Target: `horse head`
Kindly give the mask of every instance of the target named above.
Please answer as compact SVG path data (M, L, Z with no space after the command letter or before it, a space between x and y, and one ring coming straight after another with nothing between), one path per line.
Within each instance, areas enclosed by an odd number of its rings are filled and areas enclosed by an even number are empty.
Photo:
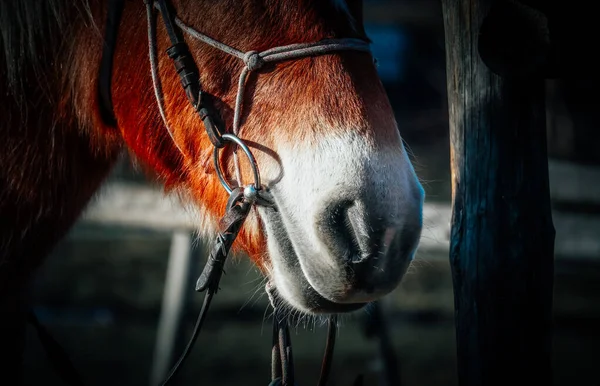
M235 244L236 249L247 253L277 290L282 299L293 308L308 313L346 312L358 309L395 289L413 258L421 232L424 193L405 150L394 115L370 53L354 50L341 50L326 54L264 64L245 79L238 133L254 154L264 185L275 203L275 207L258 207L253 210ZM111 94L116 127L127 146L139 160L164 179L166 185L187 193L206 218L204 223L214 225L223 212L228 198L217 177L213 161L213 147L200 118L182 90L178 75L165 51L171 43L162 23L157 24L158 69L167 131L157 106L148 59L147 27L143 22L142 2L131 2L125 7L116 44ZM172 0L172 8L182 22L209 37L244 52L259 52L275 47L343 38L367 39L363 26L360 1L271 0L207 1ZM191 55L197 65L202 89L210 98L225 128L232 128L240 75L247 63L186 34ZM218 154L227 180L237 179L230 145ZM239 161L239 176L245 185L253 181L252 166L242 156Z

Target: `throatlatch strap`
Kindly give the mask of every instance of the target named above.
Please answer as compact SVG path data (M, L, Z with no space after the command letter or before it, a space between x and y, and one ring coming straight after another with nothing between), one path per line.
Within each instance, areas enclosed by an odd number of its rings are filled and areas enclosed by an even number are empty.
M98 79L98 91L100 104L100 113L102 118L105 123L111 126L116 126L116 120L113 107L111 89L112 77L113 59L117 41L119 26L125 4L125 0L109 0L108 3L107 17L104 34L104 41Z

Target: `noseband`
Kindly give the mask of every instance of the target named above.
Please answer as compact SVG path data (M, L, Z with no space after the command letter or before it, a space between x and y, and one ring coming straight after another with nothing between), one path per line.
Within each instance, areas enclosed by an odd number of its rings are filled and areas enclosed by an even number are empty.
M149 57L154 93L163 123L175 146L185 156L185 151L179 146L169 125L164 106L162 86L158 71L158 54L156 32L156 8L161 16L171 44L166 52L173 62L188 100L202 121L206 132L214 148L213 159L216 172L222 185L229 195L226 211L219 223L219 230L205 266L196 285L196 291L206 291L204 301L191 338L182 355L163 383L167 385L186 359L200 331L207 314L213 295L217 292L224 265L230 249L252 207L256 205L274 206L266 187L261 185L259 170L251 151L242 139L238 136L241 123L245 85L249 74L254 71L258 71L266 64L322 55L344 50L370 52L369 44L363 40L354 38L328 39L310 43L294 44L271 48L261 52L253 51L244 52L227 45L193 29L175 15L168 0L144 1L146 8L148 27ZM198 68L183 37L182 32L244 62L244 67L239 76L232 129L227 131L209 95L201 87ZM266 289L274 309L272 364L272 385L295 386L291 345L287 321L278 304L277 290L268 283ZM116 124L110 92L111 70L118 27L124 4L124 0L112 0L109 7L99 81L99 95L105 122ZM338 320L333 315L329 320L327 344L318 385L325 386L330 367ZM219 151L228 144L235 146L233 154L237 182L233 188L222 172L219 160ZM255 183L244 186L242 180L237 154L239 147L249 159Z

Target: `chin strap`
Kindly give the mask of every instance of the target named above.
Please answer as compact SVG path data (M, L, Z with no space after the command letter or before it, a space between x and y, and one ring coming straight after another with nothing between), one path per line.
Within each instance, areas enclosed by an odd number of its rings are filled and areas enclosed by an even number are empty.
M296 386L293 359L291 338L289 333L288 318L283 312L276 288L271 283L267 283L265 290L268 295L271 305L274 309L272 341L272 345L271 382L268 386ZM320 375L317 386L325 386L330 375L337 332L337 315L334 314L328 317L328 330L325 351L322 362ZM359 384L356 380L353 386L359 386L363 384L361 379Z

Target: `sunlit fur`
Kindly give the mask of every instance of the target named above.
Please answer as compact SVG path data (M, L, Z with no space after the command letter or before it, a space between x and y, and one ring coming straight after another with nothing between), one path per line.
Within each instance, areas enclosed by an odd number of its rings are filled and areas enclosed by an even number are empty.
M387 103L369 56L363 53L347 52L338 55L284 62L271 69L250 77L245 98L243 127L240 135L251 143L273 151L275 142L290 143L316 141L321 133L299 132L296 128L296 119L306 123L313 119L325 120L335 131L355 127L367 127L363 99L370 99L368 107L377 108L379 103ZM148 93L140 94L138 86L132 88L131 69L146 63L145 25L124 22L121 31L123 38L117 51L117 55L124 51L123 59L115 63L115 111L126 142L139 158L155 170L173 180L185 181L191 195L206 205L208 216L217 217L222 214L227 197L214 175L212 160L212 147L197 117L182 92L171 62L165 55L161 56L160 65L169 123L175 130L176 139L187 153L182 165L166 163L161 154L177 154L161 125L151 90L149 72L137 72L137 83L148 86ZM290 43L315 41L327 37L357 37L349 21L337 8L314 1L289 2L273 1L265 13L261 12L261 3L246 1L241 14L225 11L222 7L229 7L228 2L213 3L208 7L192 3L175 2L178 12L187 23L217 39L242 50L261 50ZM206 46L200 42L189 40L202 72L202 85L208 92L219 97L226 121L231 123L237 76L242 68L241 61ZM238 245L260 264L264 256L265 242L257 220L251 220L238 240ZM254 150L264 175L275 155L260 148ZM381 114L374 112L372 119L393 119L389 110ZM160 34L159 47L166 48L169 44L165 34ZM359 82L365 90L358 97L355 83ZM250 170L242 164L247 181L251 181ZM269 111L285 112L273 116ZM318 96L324 100L309 100ZM380 126L389 128L392 122ZM337 98L328 98L333 93Z
M112 92L117 127L107 126L100 117L97 87L106 2L93 0L49 0L46 17L56 16L57 23L48 22L48 28L21 30L21 45L40 54L16 74L22 84L14 85L9 56L20 51L9 48L6 42L12 38L10 26L0 26L4 41L0 66L0 94L4 101L0 105L0 210L4 232L0 244L4 264L0 276L0 285L13 285L28 275L50 249L68 230L102 182L123 149L128 149L144 168L169 190L175 190L202 210L205 233L212 236L213 226L222 214L228 197L216 178L212 162L212 146L197 115L186 99L170 59L163 53L170 43L160 22L158 31L159 63L168 120L183 155L171 140L162 124L151 85L144 6L142 1L128 1L121 22L114 62ZM265 182L275 188L285 172L281 161L298 151L307 156L337 156L335 152L348 152L347 157L353 157L353 149L343 147L349 138L357 138L372 152L380 152L382 157L396 154L398 171L382 173L375 190L391 195L400 190L403 198L396 205L405 203L413 215L420 209L423 194L402 146L392 111L370 56L366 53L350 51L270 65L249 77L244 98L244 111L240 136L252 147ZM216 39L244 51L338 37L366 38L346 3L341 1L299 0L253 0L205 1L178 0L172 2L178 14L186 23ZM188 38L193 55L200 69L202 88L216 97L219 110L227 125L231 125L237 78L243 66L242 61ZM254 211L235 243L236 249L246 252L266 274L273 274L262 219ZM0 11L26 16L26 7L46 7L31 0L26 0L16 7L11 0L0 0ZM221 160L232 176L231 153L224 150ZM242 156L242 167L245 182L251 181L250 168ZM324 141L334 141L340 137L341 148L323 148ZM394 176L402 178L388 185L386 178ZM325 176L316 175L313 184L326 180ZM419 218L414 221L414 229L420 231ZM54 49L44 50L44 44L55 44ZM298 194L307 194L299 185ZM372 157L363 154L365 162Z

